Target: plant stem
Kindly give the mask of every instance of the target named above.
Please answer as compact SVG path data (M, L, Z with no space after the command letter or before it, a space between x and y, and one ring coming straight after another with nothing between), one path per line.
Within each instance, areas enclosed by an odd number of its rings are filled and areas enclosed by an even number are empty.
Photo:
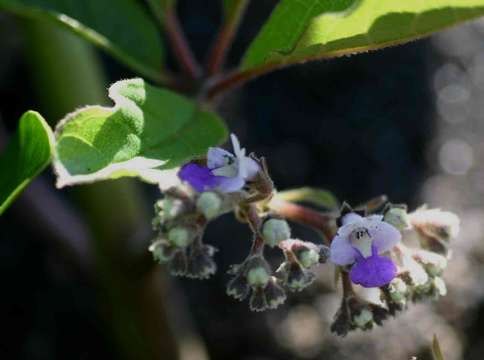
M247 70L235 70L226 74L222 76L216 77L211 78L208 84L206 92L206 96L207 100L211 101L221 95L238 87L242 85L246 82L258 76L272 71L277 69L282 66L278 64L266 64L259 67Z
M320 232L324 235L325 239L328 244L330 243L335 234L335 217L331 214L325 214L300 205L280 200L272 200L269 204L270 209L274 211L279 215L289 220L297 222L310 227Z
M346 299L354 295L354 292L351 280L348 272L346 271L341 271L341 278L343 290L343 298Z
M215 40L207 62L207 71L209 75L213 75L219 72L223 66L228 52L233 41L238 28L248 6L250 0L234 0L234 6L225 14L224 23L220 31Z
M166 7L164 14L164 26L176 57L179 61L182 69L190 78L195 79L199 78L202 74L201 67L197 62L187 41L179 22L176 10L172 7Z

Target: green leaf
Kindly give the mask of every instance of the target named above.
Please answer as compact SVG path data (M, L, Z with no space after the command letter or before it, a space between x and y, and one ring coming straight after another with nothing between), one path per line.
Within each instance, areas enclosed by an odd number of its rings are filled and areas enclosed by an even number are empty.
M137 0L0 0L0 9L8 10L23 16L48 19L64 26L103 49L125 64L142 75L157 80L164 80L160 72L163 59L163 48L157 28L153 20L144 10Z
M338 209L340 205L336 197L330 192L326 190L308 187L300 188L282 191L277 193L274 197L275 200L282 200L292 202L304 202L323 207L329 209Z
M41 115L33 111L28 111L20 118L18 130L4 152L0 157L0 214L2 214L22 191L50 162L54 146L54 137L50 128Z
M264 66L275 67L309 60L327 58L377 49L414 40L464 21L484 15L484 0L323 0L281 0L271 16L250 46L242 62L242 69L247 70Z
M444 360L444 359L440 346L437 336L434 333L432 344L432 353L434 360Z
M191 159L205 154L208 148L222 143L227 138L227 131L223 122L216 114L200 109L196 103L171 91L150 86L140 78L120 81L112 85L109 90L109 96L116 103L112 109L98 106L88 106L68 115L58 125L56 131L56 157L54 161L54 168L58 176L57 186L60 187L128 176L138 176L149 183L157 183L169 181L173 178L174 170L170 171Z

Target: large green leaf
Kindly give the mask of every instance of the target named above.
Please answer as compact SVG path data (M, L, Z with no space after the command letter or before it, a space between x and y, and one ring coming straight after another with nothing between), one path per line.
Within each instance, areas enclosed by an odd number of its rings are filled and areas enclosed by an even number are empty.
M242 62L242 69L247 70L264 66L279 66L314 59L333 57L376 49L417 39L460 22L484 15L484 0L296 0L282 0L249 48Z
M109 96L116 103L112 109L98 106L89 106L68 115L59 124L56 130L57 145L54 167L58 177L58 187L129 176L138 176L150 183L164 182L174 171L168 171L197 156L204 154L208 148L224 141L227 136L227 131L223 122L216 114L200 109L196 103L173 92L146 84L142 79L131 79L117 82L109 88Z
M5 9L24 16L50 19L64 26L102 48L121 61L143 75L155 79L163 79L160 73L163 57L163 47L155 23L141 6L137 0L0 0L0 9Z
M2 214L28 184L49 164L53 150L54 144L54 137L50 128L41 115L33 111L28 111L21 117L17 132L0 158L0 214Z

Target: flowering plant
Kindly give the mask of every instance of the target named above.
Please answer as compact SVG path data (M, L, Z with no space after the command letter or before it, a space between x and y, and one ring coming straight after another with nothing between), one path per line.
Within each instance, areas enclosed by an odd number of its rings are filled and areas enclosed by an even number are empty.
M458 236L459 219L454 213L423 207L408 213L406 205L394 205L384 195L353 208L329 195L320 200L322 189L306 188L279 192L270 175L270 163L241 147L237 135L231 134L232 150L219 147L228 139L227 124L217 111L228 92L262 75L296 64L348 55L405 43L484 15L484 0L383 1L379 0L280 0L235 67L226 69L226 58L249 4L249 0L221 0L222 22L212 47L206 51L206 64L198 63L178 18L176 0L87 0L74 2L65 0L0 0L0 9L32 21L49 22L39 25L41 31L29 30L32 38L46 37L30 50L46 61L31 61L35 76L45 81L38 89L58 88L42 101L66 115L60 120L53 116L47 121L36 111L27 111L20 119L18 129L0 158L0 216L35 178L51 164L58 189L131 177L160 188L161 198L156 201L153 222L154 240L140 251L137 236L144 233L143 200L136 187L122 183L105 183L79 190L87 203L85 236L59 236L81 265L96 263L102 288L111 296L108 308L132 314L139 310L134 294L153 269L153 259L167 268L172 275L206 280L221 270L229 274L225 293L237 300L248 300L250 309L255 311L274 310L283 304L291 293L298 292L318 282L320 273L334 269L342 297L331 330L342 336L355 329L366 330L405 309L410 303L439 298L447 293L443 273L451 254L451 241ZM220 269L215 258L221 255L205 236L208 225L223 214L232 214L251 231L251 250L229 268ZM88 103L105 104L105 85L99 63L85 43L67 43L54 52L61 28L93 44L124 65L137 77L114 82L107 91L113 106L84 105ZM318 242L306 241L293 235L291 225L295 222L315 230L321 235ZM364 289L375 289L379 294L378 302L365 298ZM268 247L279 253L278 262L267 257ZM141 339L157 327L144 325L148 330L132 338ZM128 336L114 326L114 332L123 343ZM77 62L61 66L63 56ZM96 256L83 262L91 247ZM134 354L151 352L144 349L130 349ZM41 72L33 66L48 63ZM84 245L92 237L95 246ZM166 47L171 61L166 62Z

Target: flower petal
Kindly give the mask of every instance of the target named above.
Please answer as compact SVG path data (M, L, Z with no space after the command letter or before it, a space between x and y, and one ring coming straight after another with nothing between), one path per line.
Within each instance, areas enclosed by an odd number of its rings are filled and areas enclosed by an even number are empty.
M231 159L234 158L234 155L227 151L221 148L216 147L212 147L208 149L207 158L207 164L209 169L214 169L222 167L226 165L227 165L227 158Z
M344 236L337 234L333 239L331 243L330 250L330 260L334 263L340 265L347 265L351 264L355 262L358 254L350 243L348 238Z
M201 192L215 188L220 183L219 177L213 175L211 171L206 167L193 163L188 163L183 166L179 171L178 175L182 181L188 182L197 192Z
M350 277L353 282L367 288L380 287L390 283L395 278L397 271L396 266L390 258L377 255L373 255L367 258L359 258L356 263L352 268L350 273Z
M380 253L387 251L394 247L401 239L401 235L400 231L393 226L381 220L381 217L378 215L366 217L365 222L366 222L365 227L367 228L372 239L372 243L376 248L379 254Z
M240 191L244 186L245 185L245 181L243 178L239 177L233 177L217 176L218 180L218 185L219 185L218 189L222 192L228 193Z
M234 151L235 156L237 157L241 157L242 150L240 146L240 143L236 135L232 133L231 136L230 134L232 144Z
M253 159L249 157L245 157L243 160L246 173L245 175L245 179L247 180L251 180L257 175L260 170L260 167L258 163Z
M342 217L341 221L343 226L346 225L356 222L357 222L363 219L362 216L359 215L353 212L349 213L348 213Z

